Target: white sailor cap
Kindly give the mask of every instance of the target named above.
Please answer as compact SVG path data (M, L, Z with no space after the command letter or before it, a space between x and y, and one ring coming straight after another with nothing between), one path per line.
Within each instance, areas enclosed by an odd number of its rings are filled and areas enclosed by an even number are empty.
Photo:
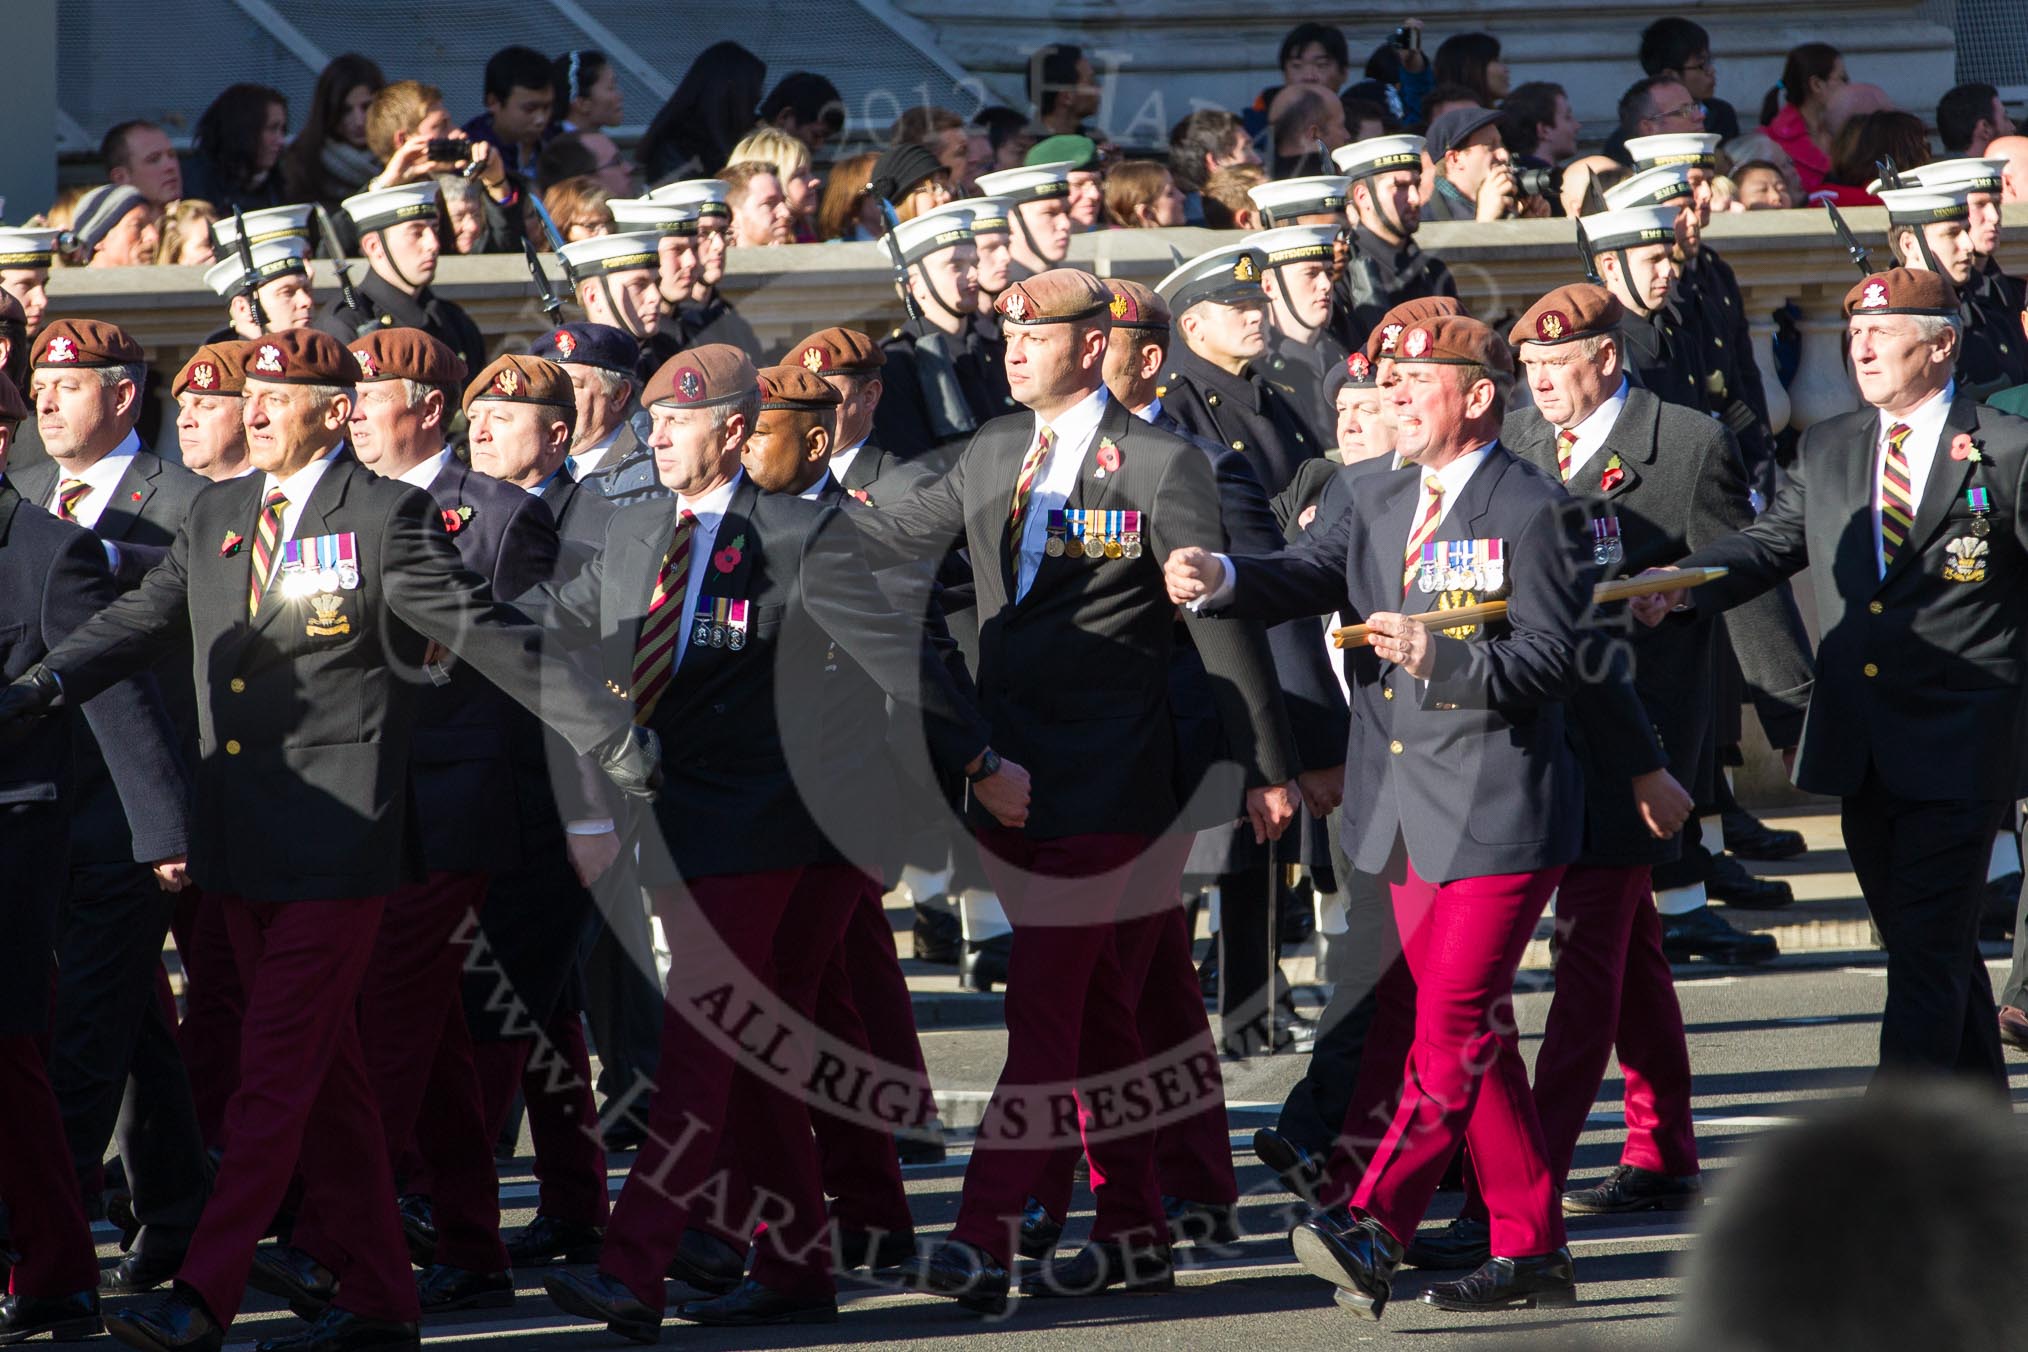
M1722 138L1716 133L1667 133L1629 139L1625 142L1627 154L1633 158L1635 169L1642 170L1656 167L1679 166L1690 168L1716 169L1717 150Z
M1604 198L1608 209L1615 210L1648 205L1679 204L1694 195L1687 168L1680 163L1640 170L1604 191Z
M1391 134L1366 139L1335 149L1331 156L1335 167L1350 179L1355 180L1397 170L1412 170L1420 173L1426 148L1426 138L1411 134Z
M1198 303L1208 301L1230 304L1264 301L1260 285L1265 257L1257 247L1242 243L1211 250L1182 264L1156 284L1155 291L1168 305L1173 315L1179 316Z
M1260 210L1269 226L1289 223L1304 215L1321 214L1342 215L1351 179L1343 175L1320 175L1269 181L1248 190L1248 196Z
M250 245L253 278L250 287L257 287L284 275L308 275L305 240L291 236L267 240ZM229 299L250 290L247 268L235 245L229 250L221 250L219 260L204 271L204 282L219 295Z
M359 193L344 200L341 207L362 235L414 220L435 219L439 216L438 189L433 180Z
M1665 205L1641 205L1583 216L1582 223L1593 249L1628 248L1651 244L1673 242L1679 209L1675 204Z
M949 209L964 208L968 213L973 235L1004 234L1010 231L1010 204L1005 198L980 196L964 199L948 204Z
M627 199L609 199L607 203L617 229L623 232L655 233L661 235L695 235L702 214L696 202L678 202L646 197Z
M558 252L579 277L607 275L636 270L657 270L660 235L648 232L606 234L564 244Z
M1250 234L1241 240L1240 244L1263 255L1262 267L1272 268L1298 262L1317 261L1328 263L1332 260L1335 243L1342 229L1333 225L1318 224L1279 227Z
M1007 199L1010 208L1026 201L1065 197L1069 191L1068 173L1077 166L1075 161L1055 161L1041 164L1024 166L981 175L975 182L983 194Z
M61 231L56 229L0 227L0 268L15 269L46 269L52 267L52 261L59 247Z
M1944 189L1921 187L1883 188L1876 182L1868 188L1876 194L1886 208L1890 226L1917 225L1966 219L1969 215L1968 189Z
M2008 160L2001 158L1983 158L1961 157L1933 162L1901 171L1898 177L1904 186L1916 187L1949 193L1961 191L1968 193L1999 194L2003 191L2003 175Z
M936 253L973 241L972 210L961 201L945 204L896 225L891 233L904 262L910 265Z
M257 245L272 240L293 237L308 240L310 236L310 219L315 208L310 204L294 204L256 210L243 213L249 243ZM221 254L235 247L239 234L238 224L231 215L225 215L213 222L210 227L215 249Z
M726 181L714 178L703 178L677 181L652 189L648 195L655 202L694 206L701 217L729 219L731 214L728 201L729 185Z

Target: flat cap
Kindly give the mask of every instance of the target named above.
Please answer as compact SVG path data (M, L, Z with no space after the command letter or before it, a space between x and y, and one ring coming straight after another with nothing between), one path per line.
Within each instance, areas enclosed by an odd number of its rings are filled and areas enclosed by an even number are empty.
M913 142L905 142L888 148L875 163L869 178L869 188L874 196L890 202L898 202L919 184L947 169L927 146Z
M385 327L366 333L352 342L349 349L357 367L357 381L362 383L404 379L449 390L462 389L468 376L464 361L447 345L423 330L410 327Z
M1463 309L1455 298L1447 296L1418 297L1401 303L1386 312L1367 338L1364 353L1369 362L1376 363L1383 358L1393 358L1401 335L1411 326L1430 322L1440 317L1461 314Z
M1026 325L1077 321L1108 313L1111 297L1105 286L1091 273L1071 266L1049 269L1009 286L995 301L995 309L1009 324Z
M1169 306L1155 290L1140 283L1120 278L1107 278L1104 283L1111 295L1109 307L1115 326L1140 330L1166 332L1172 328L1173 317Z
M576 406L574 390L567 372L557 364L538 357L509 353L497 358L482 370L466 388L461 406L468 412L474 402L482 399L550 406L574 411Z
M40 331L31 350L31 366L36 367L104 367L137 364L145 361L145 353L140 344L117 325L98 320L65 318L52 321Z
M0 374L0 424L14 425L27 419L31 412L22 394L6 376Z
M1174 314L1181 314L1200 302L1211 301L1229 305L1265 300L1260 284L1265 257L1260 250L1241 244L1226 246L1209 251L1180 265L1158 283L1155 288Z
M672 356L649 379L640 398L643 406L667 404L685 408L710 407L738 402L757 391L757 370L743 350L729 344L717 343L697 346Z
M789 348L789 361L815 374L878 374L886 362L885 352L872 338L856 330L843 327L830 327L812 334Z
M1035 143L1024 158L1025 165L1061 164L1067 172L1095 171L1101 168L1102 160L1098 145L1092 138L1079 134L1072 133L1048 136Z
M1450 151L1456 148L1482 129L1503 121L1503 115L1496 110L1482 107L1452 108L1434 120L1427 129L1426 141L1428 152L1433 160L1440 160Z
M1612 332L1624 319L1624 307L1606 288L1588 283L1574 283L1557 288L1546 294L1525 312L1509 331L1508 341L1516 346L1528 343L1552 346Z
M1397 364L1429 364L1483 367L1511 374L1513 367L1512 353L1506 342L1486 324L1464 315L1449 315L1411 326L1402 334L1394 359Z
M632 378L636 375L640 359L639 344L632 336L617 327L585 321L572 321L548 332L530 345L529 355L562 365L581 365L594 367Z
M136 188L127 184L97 186L86 193L77 201L70 234L84 248L86 256L108 237L116 226L132 211L149 208L149 202Z
M170 395L177 398L186 391L204 395L240 396L243 392L246 359L254 342L234 339L206 344L200 347L178 372L171 384Z
M316 329L305 328L280 332L253 341L245 358L245 379L272 383L326 385L352 388L358 379L358 365L351 353L335 337Z
M763 410L782 410L820 412L836 407L842 402L839 394L820 376L800 365L785 365L763 368L757 372L761 401L759 407Z
M1958 296L1949 281L1935 272L1897 267L1864 279L1852 287L1845 296L1843 307L1846 316L1869 315L1915 315L1955 317L1959 314Z

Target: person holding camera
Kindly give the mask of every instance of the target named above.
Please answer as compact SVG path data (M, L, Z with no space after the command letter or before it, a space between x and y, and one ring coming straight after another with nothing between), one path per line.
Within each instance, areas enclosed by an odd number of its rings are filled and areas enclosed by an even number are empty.
M1422 208L1423 219L1439 221L1465 220L1493 221L1522 215L1523 195L1501 137L1502 114L1489 108L1454 108L1437 117L1427 129L1427 149L1436 170L1435 186Z

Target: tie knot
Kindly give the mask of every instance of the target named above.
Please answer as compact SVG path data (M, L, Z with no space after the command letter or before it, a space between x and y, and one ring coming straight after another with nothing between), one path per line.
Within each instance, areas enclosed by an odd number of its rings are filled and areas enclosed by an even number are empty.
M686 508L679 511L679 524L686 527L695 525L697 520L695 513Z
M1051 427L1044 425L1039 428L1038 438L1039 444L1045 451L1053 445L1055 433Z
M1576 433L1571 429L1566 428L1558 430L1557 439L1560 445L1566 448L1573 447L1577 439Z
M1423 483L1424 489L1432 498L1440 498L1445 490L1442 481L1437 475L1426 475Z
M1887 434L1889 442L1898 448L1911 433L1912 429L1908 424L1898 422L1891 425Z
M268 491L263 503L264 510L284 510L289 502L282 490L278 487Z

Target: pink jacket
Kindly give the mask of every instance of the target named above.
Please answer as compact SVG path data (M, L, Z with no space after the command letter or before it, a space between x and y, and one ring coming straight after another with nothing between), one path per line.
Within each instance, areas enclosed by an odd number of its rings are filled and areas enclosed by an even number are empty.
M1805 196L1815 193L1822 185L1830 167L1828 157L1811 139L1807 124L1799 108L1785 103L1775 119L1763 129L1788 153L1793 161Z

